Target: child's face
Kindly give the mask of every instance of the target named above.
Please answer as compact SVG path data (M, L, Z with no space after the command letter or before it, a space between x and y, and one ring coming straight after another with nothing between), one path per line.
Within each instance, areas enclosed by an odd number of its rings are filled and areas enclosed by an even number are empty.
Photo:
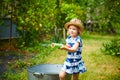
M68 29L69 34L73 37L76 37L78 34L78 28L76 26L72 25L70 25Z

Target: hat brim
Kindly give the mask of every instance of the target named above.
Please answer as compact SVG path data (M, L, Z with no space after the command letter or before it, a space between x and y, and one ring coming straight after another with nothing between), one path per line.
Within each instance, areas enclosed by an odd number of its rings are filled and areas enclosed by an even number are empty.
M83 32L84 30L83 26L80 24L73 22L67 22L64 26L67 30L71 24L72 25L73 25L79 28L80 32Z

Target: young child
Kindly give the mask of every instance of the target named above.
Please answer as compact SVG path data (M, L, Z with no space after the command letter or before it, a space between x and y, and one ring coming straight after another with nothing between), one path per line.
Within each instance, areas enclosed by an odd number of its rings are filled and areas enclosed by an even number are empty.
M78 35L81 35L83 31L83 27L81 21L82 20L77 19L73 19L71 20L69 21L71 22L68 22L64 25L65 27L68 31L69 36L67 37L66 41L66 45L64 45L60 48L63 50L67 50L68 52L66 59L60 72L59 75L60 80L65 80L66 73L67 74L73 74L73 80L78 80L79 74L80 73L84 73L86 70L86 68L82 59L81 52L82 54L82 40L80 36ZM71 47L66 47L69 46Z

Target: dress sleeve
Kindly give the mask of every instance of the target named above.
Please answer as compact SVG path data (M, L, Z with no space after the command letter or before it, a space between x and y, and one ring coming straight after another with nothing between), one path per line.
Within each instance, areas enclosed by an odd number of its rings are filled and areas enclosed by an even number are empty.
M80 47L82 47L82 39L79 37L77 37L76 42L79 42L80 43Z
M66 43L69 43L70 36L69 35L66 39Z

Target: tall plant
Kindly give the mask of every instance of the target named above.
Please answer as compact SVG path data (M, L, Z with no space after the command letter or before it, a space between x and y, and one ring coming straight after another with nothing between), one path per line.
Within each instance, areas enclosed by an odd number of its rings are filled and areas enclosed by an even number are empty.
M36 40L41 40L43 39L39 37L45 36L44 34L48 32L54 27L55 23L55 12L54 14L55 10L56 4L55 5L56 0L48 1L50 0L33 0L35 1L31 0L27 1L28 0L3 0L1 1L2 7L0 7L4 10L0 11L2 13L4 13L0 15L2 16L6 15L7 11L9 11L13 14L10 15L12 15L12 19L17 25L18 30L21 37L19 40L20 40L21 43L22 41L23 46L27 46L31 45L31 42L33 45ZM7 4L9 6L4 6ZM6 14L5 12L6 10ZM5 8L6 7L8 8Z
M80 6L73 4L68 4L64 2L63 4L62 2L61 11L61 12L63 16L61 16L65 18L63 19L66 21L68 21L73 18L78 18L83 19L85 17L83 16L84 12L83 10ZM65 23L66 22L64 22L64 23Z
M120 19L119 15L120 11L119 12L120 6L119 8L120 4L119 0L112 1L110 0L105 0L102 7L101 8L100 12L101 12L99 20L99 23L102 23L98 25L100 25L102 31L109 33L110 33L117 34L115 33L119 34L120 32L120 23L119 19Z
M119 11L120 7L120 1L118 0L113 1L109 0L106 0L105 7L106 7L106 11L109 11L105 13L107 13L106 17L107 15L108 23L108 28L109 26L111 30L109 31L113 31L113 29L115 33L120 33L120 18L119 13L120 15L120 9Z

